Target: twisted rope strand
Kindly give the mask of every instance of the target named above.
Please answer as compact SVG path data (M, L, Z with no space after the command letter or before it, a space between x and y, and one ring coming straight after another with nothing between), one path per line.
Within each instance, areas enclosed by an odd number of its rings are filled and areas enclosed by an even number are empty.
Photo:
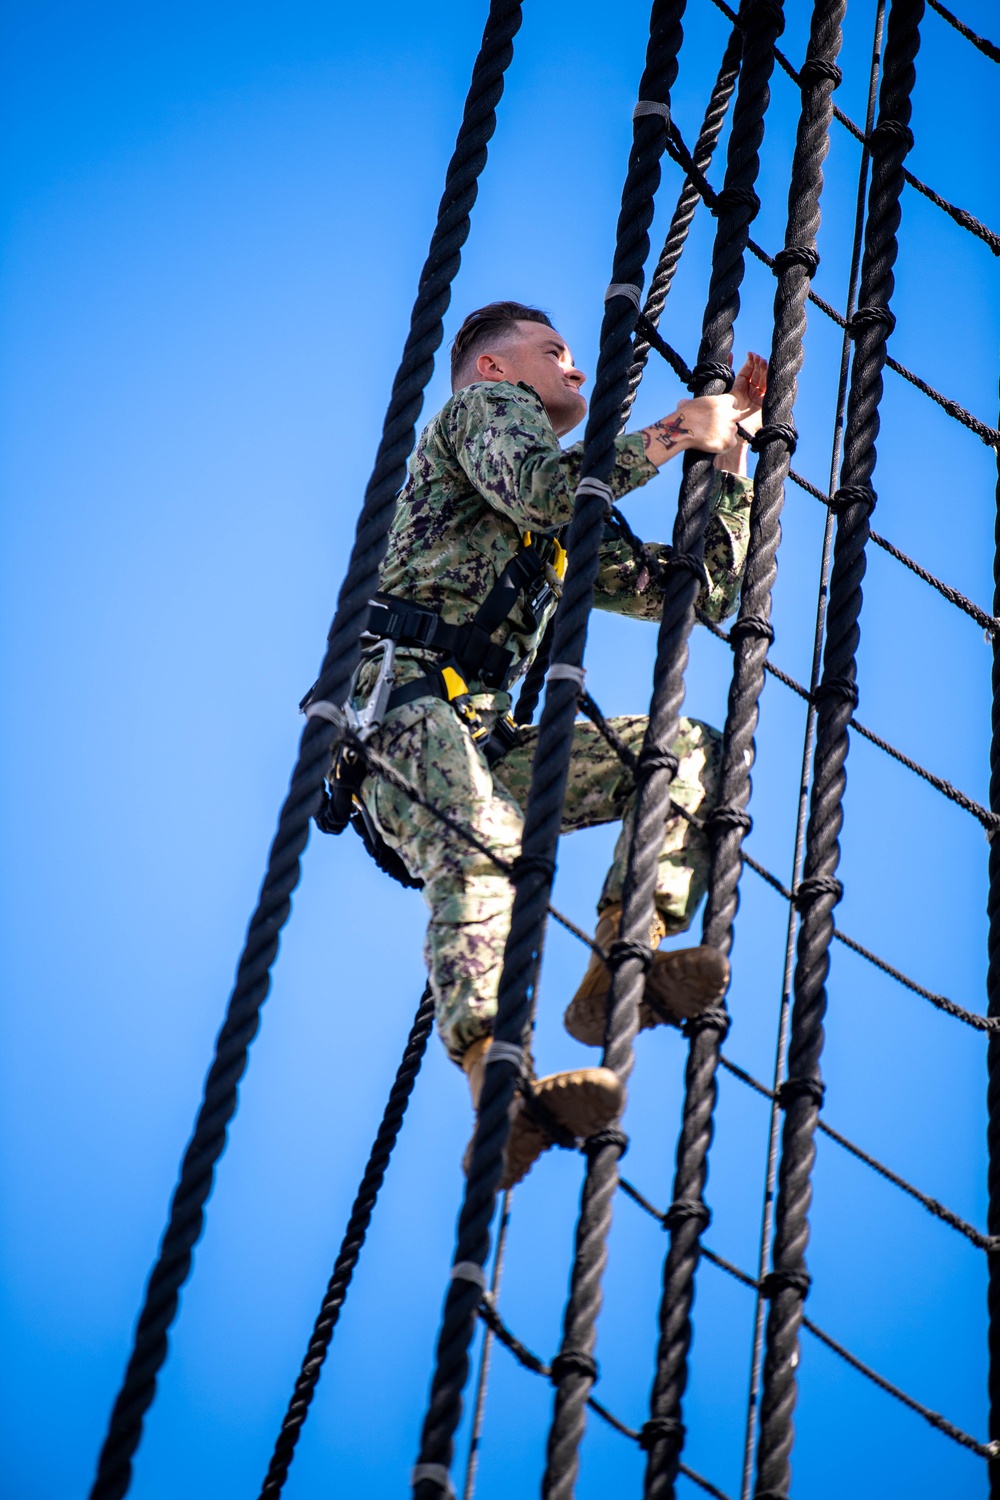
M941 0L927 0L932 9L944 19L960 34L988 58L996 63L1000 63L1000 48L990 41L980 36L972 30L941 3Z
M258 1500L277 1500L283 1489L294 1454L367 1233L377 1199L392 1154L433 1025L434 999L428 984L421 997L389 1098L350 1213L349 1220L276 1443Z
M572 1500L593 1374L593 1355L621 1143L608 1131L588 1149L568 1298L564 1313L560 1352L554 1366L555 1399L542 1486L544 1500ZM649 246L648 236L666 136L671 92L676 78L684 0L654 0L645 69L640 85L639 100L664 107L634 120L635 145L629 165L617 230L612 284L642 285ZM582 471L605 481L610 471L633 359L631 340L638 309L620 296L608 302L602 332L598 377L585 439ZM613 968L602 1063L625 1085L633 1067L633 1040L638 1027L638 1004L645 978L640 960L630 954ZM609 507L605 505L584 560L586 593L579 586L580 605L568 599L573 563L573 541L566 587L557 614L555 659L580 666L598 554ZM646 939L649 920L638 917L627 873L620 935L623 944ZM568 761L577 694L571 690L553 703L553 716L560 711L565 747L558 761L561 770ZM544 765L541 733L533 771L536 781ZM511 962L516 908L506 961ZM551 686L546 699L543 729L553 695ZM640 789L635 824L642 819ZM652 891L645 906L651 911Z
M960 1445L988 1460L996 1459L997 1443L981 1443L963 1430L895 1385L857 1357L810 1319L802 1317L802 1324L811 1334L868 1380L925 1420L931 1426ZM701 1256L749 1289L758 1290L761 1285L757 1279L702 1244ZM645 1212L666 1227L667 1216L659 1211L628 1180L620 1179L621 1189Z
M318 807L335 728L321 719L309 719L302 736L288 794L282 807L257 906L253 914L192 1137L185 1153L158 1256L148 1281L125 1376L113 1409L90 1500L122 1500L131 1483L132 1462L168 1347L168 1334L203 1225L204 1209L238 1098L238 1088L267 995L281 931L287 919L312 816ZM362 616L375 584L426 385L442 335L442 323L475 198L520 17L520 5L512 0L492 0L410 325L384 425L382 438L358 523L356 537L317 685L317 696L342 702L357 661Z
M976 434L986 446L996 447L1000 442L1000 430L991 427L970 413L958 403L945 396L908 368L887 355L883 362L944 409L947 414ZM719 196L695 164L678 128L671 122L666 150L689 176L712 211L717 212L719 205ZM841 328L847 329L847 320L824 299L810 289L808 299ZM750 237L747 247L753 255L776 275L776 260Z
M995 255L1000 255L1000 237L967 211L952 204L905 168L904 177L907 183L931 201L961 227L983 241ZM970 41L994 61L1000 60L1000 51L991 43L976 35L935 0L929 0L930 4ZM835 106L834 116L860 144L869 144L865 132L845 113ZM800 85L801 77L784 53L776 49L776 59L780 67L795 84ZM738 17L725 0L712 0L717 8L731 21L738 23Z
M987 1148L988 1152L987 1181L988 1194L987 1226L990 1236L1000 1236L1000 839L992 839L989 854L988 928L987 1013L996 1030L990 1037L987 1053ZM1000 1442L1000 1255L989 1256L987 1293L989 1366L988 1383L990 1408L989 1434L994 1443ZM992 720L989 799L991 809L1000 813L1000 637L993 635L992 683ZM997 462L994 574L994 610L1000 612L1000 455L998 451ZM1000 1461L994 1459L990 1465L990 1493L994 1500L1000 1495Z
M701 194L693 181L686 177L673 214L643 308L633 348L633 360L629 373L629 388L622 410L622 425L624 429L641 381L651 346L642 331L646 321L655 329L662 314ZM742 50L742 31L734 26L727 43L698 137L692 155L700 170L707 171L711 163L739 72Z
M572 742L576 697L573 683L566 678L549 679L541 720L523 831L521 861L499 989L494 1038L513 1047L524 1045L529 1030ZM626 297L615 297L606 304L594 393L585 435L580 482L566 544L570 561L555 619L553 657L556 664L581 667L607 509L605 497L631 358L631 341L636 309ZM449 1284L436 1352L430 1400L422 1431L416 1500L434 1500L443 1486L423 1466L446 1473L452 1458L454 1433L460 1418L477 1300L476 1288L454 1278ZM485 1265L517 1070L513 1062L500 1061L486 1070L457 1235L455 1259ZM633 145L618 224L612 283L641 285L655 190L659 182L664 126L659 115L642 115L633 122ZM654 0L641 97L667 102L676 73L684 0Z
M885 315L858 320L851 377L822 678L803 880L798 889L800 918L787 1076L811 1084L786 1101L773 1249L774 1285L767 1317L756 1484L758 1495L787 1496L791 1478L792 1416L797 1394L798 1333L808 1281L805 1262L815 1130L821 1100L820 1061L823 1045L829 951L834 929L832 913L841 889L836 879L850 717L856 704L856 662L869 515L875 499L871 483L876 461L875 446L903 184L902 165L913 138L908 126L924 0L896 0L889 14L879 116L871 141L871 178L859 305Z
M682 1401L687 1382L695 1272L706 1213L703 1197L716 1094L715 1057L729 1020L722 1005L690 1025L682 1122L676 1155L672 1201L690 1206L690 1212L671 1216L659 1314L659 1334L646 1440L648 1454L644 1485L645 1500L672 1500L684 1439ZM751 223L760 206L755 190L774 60L774 44L785 23L780 0L745 0L740 12L744 23L744 52L733 116L723 190L715 205L718 219L707 302L693 387L697 396L731 388L732 376L721 377L731 353ZM674 568L666 580L649 721L642 757L672 748L683 701L689 635L695 623L699 579ZM659 852L670 804L671 772L664 768L639 781L623 896L622 936L641 939L653 914ZM713 472L712 457L688 452L685 457L673 542L674 552L702 561ZM612 1009L620 986L630 983L638 996L644 979L639 963L631 974L615 973L612 984ZM773 516L759 513L754 538L758 550L767 548L766 530Z
M935 1199L904 1179L821 1119L816 1128L877 1173L920 1203L929 1213L961 1234L979 1249L990 1250L996 1248L990 1238ZM770 1100L780 1099L780 1090L776 1092L723 1055L720 1059L720 1065L733 1076L760 1095Z
M508 1350L523 1367L546 1378L551 1378L551 1368L520 1341L507 1326L491 1301L484 1298L477 1310L479 1316L501 1344ZM642 1444L642 1433L628 1426L593 1396L588 1396L586 1405L617 1432L635 1442ZM681 1464L678 1470L715 1500L730 1500L725 1493L688 1466Z

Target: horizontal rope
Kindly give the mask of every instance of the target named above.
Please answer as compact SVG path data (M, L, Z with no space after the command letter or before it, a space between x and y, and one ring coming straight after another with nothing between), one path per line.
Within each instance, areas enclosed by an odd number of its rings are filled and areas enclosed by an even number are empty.
M942 581L893 544L874 531L870 531L871 540L938 592L948 601L964 612L992 637L1000 630L1000 623L958 590ZM653 325L643 326L649 321L640 316L638 324L645 340L671 367L686 384L692 373L681 356L662 337ZM836 509L835 499L790 467L788 476L796 485L828 508ZM624 519L616 510L612 519L617 525ZM995 430L987 429L991 436Z
M929 1425L958 1444L986 1460L1000 1455L1000 1443L981 1443L963 1430L892 1383L856 1356L807 1317L802 1316L802 1324L818 1340L871 1382L925 1420ZM700 1246L700 1255L751 1290L760 1290L760 1282L705 1246ZM665 1216L626 1180L620 1178L620 1187L639 1207L663 1224Z
M1000 256L1000 237L968 211L953 204L904 167L903 174L906 183L926 197L949 216L954 222L986 244L994 255ZM986 56L995 61L1000 60L1000 51L990 42L974 33L941 5L938 0L929 0L930 5ZM837 106L833 105L833 115L860 144L866 144L865 132ZM801 86L801 74L779 48L774 47L775 60L792 81ZM734 24L740 24L737 15L724 0L712 0L716 7Z
M980 1231L937 1200L919 1189L820 1119L818 1129L848 1152L922 1205L928 1212L966 1238L979 1249L990 1251L1000 1248L1000 1243ZM775 1098L774 1091L726 1057L721 1055L720 1062L723 1068L754 1091L771 1101Z
M929 770L868 728L852 715L850 724L859 734L933 787L948 799L975 818L990 836L1000 828L1000 815L991 811L946 780ZM764 664L765 670L793 691L808 704L816 700L806 687L767 659ZM699 611L699 619L715 637L732 646L732 632L727 632Z
M885 364L937 404L952 418L976 434L985 445L995 448L1000 447L1000 432L972 414L959 403L944 395L917 374L887 354ZM667 150L689 178L710 209L718 206L719 196L694 162L676 126L671 126L667 138ZM847 320L824 299L810 289L807 298L844 331L848 328ZM747 238L747 249L777 276L779 268L775 258L762 248L751 236ZM646 322L640 313L637 323L644 339L652 343L646 330Z
M1000 63L1000 48L988 40L980 36L964 23L942 4L940 0L928 0L929 6L944 19L961 35L993 62Z
M523 1367L547 1379L551 1378L551 1367L526 1347L507 1326L497 1311L490 1297L485 1297L477 1309L478 1315L500 1344L508 1350ZM613 1429L637 1444L641 1444L641 1432L623 1422L593 1396L588 1396L586 1404ZM715 1500L731 1500L727 1494L682 1462L678 1471Z

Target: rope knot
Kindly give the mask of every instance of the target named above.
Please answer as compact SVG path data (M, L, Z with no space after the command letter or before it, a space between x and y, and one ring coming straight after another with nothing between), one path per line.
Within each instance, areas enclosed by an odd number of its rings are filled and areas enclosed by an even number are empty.
M512 862L509 873L509 878L515 885L523 878L532 874L543 874L551 883L556 871L556 863L554 859L540 854L520 854Z
M773 643L775 637L773 628L768 620L761 615L748 613L737 618L729 632L731 641L738 641L743 638L757 638L766 640L769 644Z
M861 332L868 328L879 326L885 328L887 337L892 333L896 325L895 316L889 309L875 305L864 305L857 308L847 324L847 331L852 339L856 339Z
M691 378L687 383L689 389L696 391L703 385L712 380L719 380L723 382L726 394L731 390L735 377L733 369L728 363L712 360L704 360L697 363L691 373Z
M675 778L679 765L679 757L671 750L658 750L644 747L640 752L634 775L636 783L640 783L656 772L664 771L668 773L671 779Z
M622 964L631 959L637 959L641 964L644 972L648 972L652 964L654 951L647 943L625 939L617 939L610 946L605 961L607 967L613 971L617 970Z
M877 503L877 497L872 487L866 484L851 484L838 488L828 503L831 509L838 515L854 504L862 504L866 506L868 517L873 512Z
M676 569L687 572L707 589L711 587L711 583L704 560L689 553L672 551L663 564L664 568L669 570Z
M797 430L790 424L777 423L763 425L754 436L750 444L752 450L759 454L768 443L779 441L784 444L790 456L794 453L797 446L798 436Z
M824 79L830 80L835 88L839 87L843 78L842 70L834 63L826 59L818 57L808 57L803 64L799 74L800 87L812 86Z
M856 683L852 679L842 676L835 676L823 681L817 689L813 696L813 701L818 704L827 699L837 699L849 703L853 710L858 706L859 696Z
M789 1077L779 1087L776 1094L777 1101L782 1108L787 1108L789 1103L799 1098L809 1098L818 1108L822 1108L825 1094L825 1084L817 1078L804 1077Z
M699 1199L683 1199L674 1200L663 1216L663 1228L672 1230L687 1222L697 1222L700 1230L706 1229L711 1222L711 1212L705 1203Z
M888 118L879 121L868 140L871 147L880 151L888 151L896 144L902 144L907 152L911 149L914 143L913 132L909 127L894 119Z
M720 1004L710 1007L700 1014L685 1021L681 1029L689 1038L693 1038L707 1031L714 1031L718 1036L720 1046L728 1033L731 1023L731 1016Z
M843 887L840 881L830 876L807 877L798 884L793 896L793 902L797 910L803 911L815 901L826 895L832 896L835 905L843 898Z
M583 1151L589 1159L605 1148L616 1148L619 1160L626 1154L629 1144L629 1138L623 1130L615 1126L610 1126L588 1138L583 1143Z
M752 189L736 187L725 187L718 193L711 207L711 213L717 217L740 208L747 209L749 221L756 217L761 207L761 201L758 196Z
M786 1270L776 1269L766 1274L761 1283L761 1291L764 1296L770 1299L779 1292L785 1290L794 1290L799 1292L804 1300L807 1297L811 1286L811 1277L803 1270Z
M598 1377L598 1365L591 1355L581 1350L568 1349L560 1352L552 1361L550 1372L552 1383L558 1386L568 1374L581 1374L594 1383Z
M725 805L719 805L708 816L705 821L707 826L712 830L741 829L746 835L752 830L753 824L752 818L745 810Z
M789 245L785 247L774 256L774 269L781 273L794 266L802 266L807 272L810 279L814 276L820 262L820 255L814 247Z
M659 1441L670 1441L679 1448L683 1445L686 1430L680 1419L671 1417L652 1417L644 1423L639 1436L640 1447L647 1452Z

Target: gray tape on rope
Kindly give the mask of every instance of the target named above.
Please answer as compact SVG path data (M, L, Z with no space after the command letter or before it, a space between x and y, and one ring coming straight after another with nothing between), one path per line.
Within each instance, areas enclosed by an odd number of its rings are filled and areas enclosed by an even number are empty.
M411 1483L414 1487L420 1482L425 1480L437 1484L451 1500L454 1500L455 1493L451 1483L450 1473L444 1465L429 1463L416 1465L412 1471L411 1478Z
M486 1274L481 1266L474 1262L468 1261L460 1261L453 1265L450 1272L450 1279L467 1281L478 1287L481 1292L486 1290L487 1282Z
M486 1054L485 1065L503 1061L513 1062L522 1070L524 1065L524 1048L516 1044L494 1040Z
M651 100L639 100L634 108L632 115L633 120L643 116L655 115L660 116L669 124L671 118L669 105Z
M581 667L577 667L567 663L557 662L551 665L547 674L547 679L551 681L563 679L573 681L582 692L587 669Z
M625 283L613 283L608 286L604 295L605 304L615 297L621 296L632 302L638 311L641 311L642 289L637 285Z
M610 485L594 477L585 477L580 480L576 486L575 497L584 494L592 494L597 495L604 499L610 513L613 502L613 496Z

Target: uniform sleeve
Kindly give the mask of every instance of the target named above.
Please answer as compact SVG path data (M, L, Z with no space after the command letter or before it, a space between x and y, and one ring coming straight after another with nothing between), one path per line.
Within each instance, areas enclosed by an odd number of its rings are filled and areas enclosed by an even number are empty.
M579 478L582 443L563 450L535 393L503 382L477 384L466 388L454 398L447 419L448 438L461 468L489 505L524 529L552 532L571 520L574 491ZM610 482L613 494L618 497L654 478L657 468L647 460L640 434L616 439L616 459Z
M711 587L702 589L696 604L713 622L719 622L735 612L747 553L752 481L716 470L705 542L705 563ZM658 620L662 614L663 593L647 567L637 562L628 544L610 532L601 550L600 570L595 593L596 607L646 620ZM665 562L672 549L662 543L646 543L647 551L655 561Z

